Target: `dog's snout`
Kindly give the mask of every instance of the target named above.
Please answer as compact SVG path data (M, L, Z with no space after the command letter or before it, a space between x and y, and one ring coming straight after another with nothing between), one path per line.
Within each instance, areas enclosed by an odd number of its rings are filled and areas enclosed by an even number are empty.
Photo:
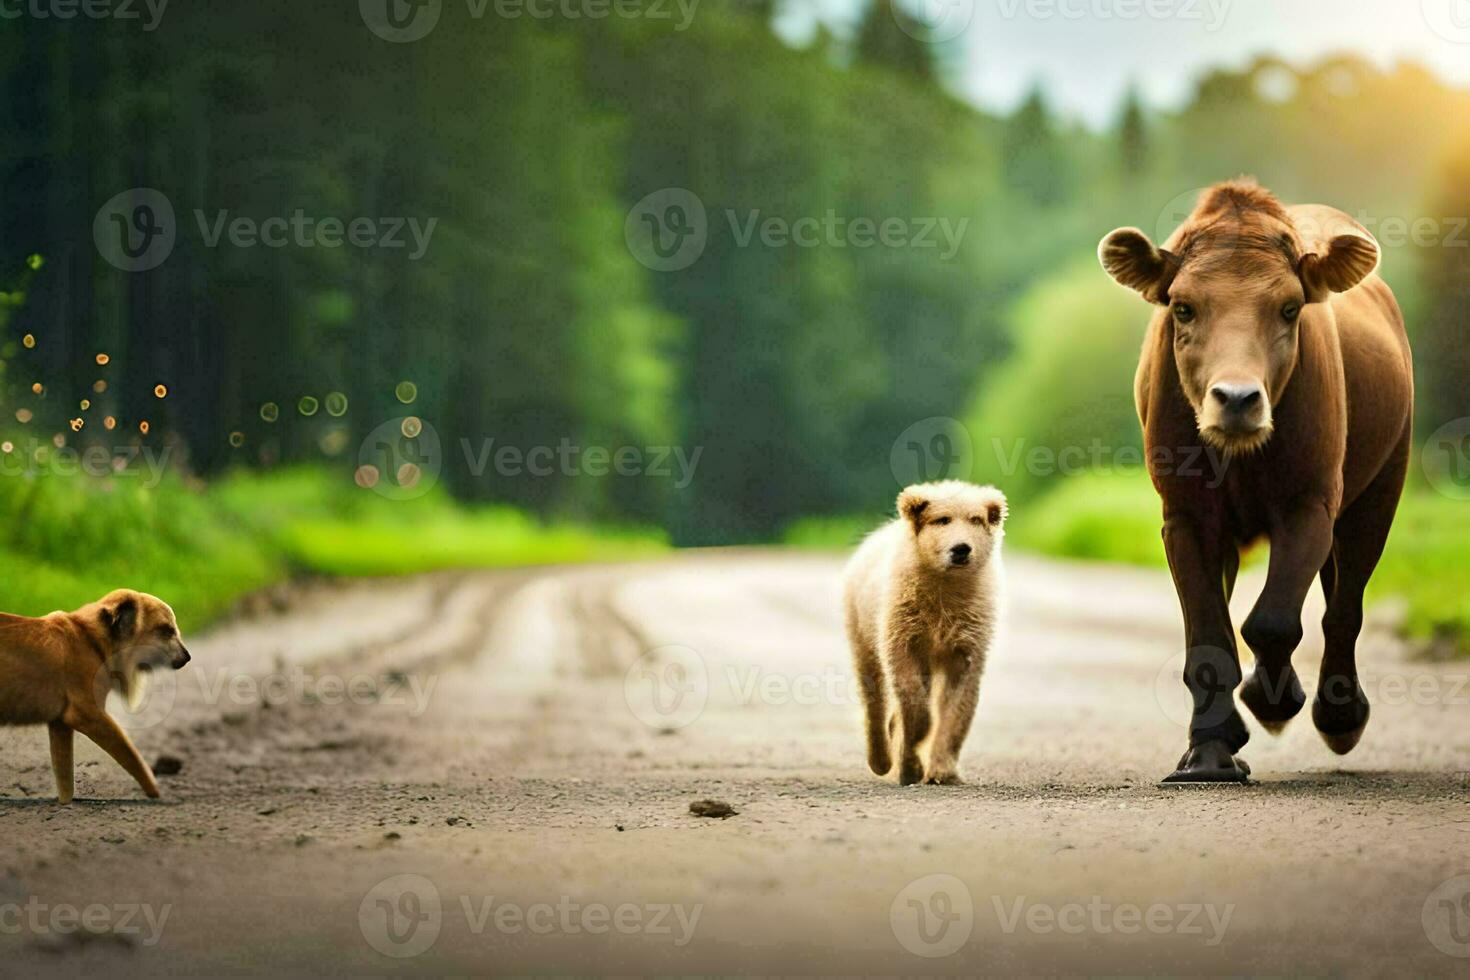
M192 659L191 655L187 649L181 646L178 653L174 659L172 666L176 669L180 669L189 663Z
M971 545L964 543L953 545L950 550L951 561L957 564L963 564L968 562L972 551Z
M1220 383L1211 387L1210 392L1211 396L1221 408L1232 414L1244 414L1255 409L1262 401L1263 393L1259 385L1246 384Z

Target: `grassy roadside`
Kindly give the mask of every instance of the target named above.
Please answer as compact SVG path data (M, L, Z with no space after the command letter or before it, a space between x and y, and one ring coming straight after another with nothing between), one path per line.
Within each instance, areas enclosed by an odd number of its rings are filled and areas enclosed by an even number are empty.
M0 609L29 616L76 607L122 585L157 594L173 605L185 629L197 628L224 611L241 595L298 574L396 575L453 567L503 566L647 556L667 548L662 532L597 528L569 523L546 524L508 507L463 507L436 490L414 500L388 501L320 469L287 469L265 474L235 474L207 486L190 485L171 473L155 486L128 474L108 479L48 473L0 480L0 566L7 570L0 588Z
M1404 631L1411 640L1449 645L1465 656L1470 648L1470 502L1451 500L1421 486L1411 486L1401 503L1387 549L1369 588L1369 603L1396 598L1406 603ZM1014 507L1007 531L1007 547L1053 556L1167 568L1160 533L1160 506L1144 472L1122 472L1074 476L1043 497ZM788 545L841 549L852 545L881 519L826 518L797 522L787 531Z

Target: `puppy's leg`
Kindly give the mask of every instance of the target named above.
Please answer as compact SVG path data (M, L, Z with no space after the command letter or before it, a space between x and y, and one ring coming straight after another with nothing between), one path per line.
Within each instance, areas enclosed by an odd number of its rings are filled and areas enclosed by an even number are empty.
M127 735L110 716L104 713L95 715L70 712L63 720L73 728L81 732L111 755L139 784L149 798L157 798L161 795L154 775Z
M69 804L74 799L73 730L60 720L49 723L50 748L51 758L58 794L57 802L62 805Z
M978 700L979 683L982 671L982 664L978 657L968 656L957 652L946 659L942 669L943 682L938 709L939 719L930 755L930 763L925 778L926 783L953 784L962 782L958 772L958 760L961 748L972 723Z
M932 719L930 700L931 692L931 679L928 660L912 641L905 639L890 648L890 662L901 725L901 744L899 762L899 784L909 785L919 782L923 777L923 766L917 749L930 732Z
M887 729L889 708L882 665L875 650L856 635L851 638L856 672L865 711L868 765L876 775L885 775L892 767L892 763Z

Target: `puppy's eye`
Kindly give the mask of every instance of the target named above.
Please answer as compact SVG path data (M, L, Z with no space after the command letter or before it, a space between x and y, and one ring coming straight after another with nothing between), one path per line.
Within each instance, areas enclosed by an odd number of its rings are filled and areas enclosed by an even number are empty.
M1192 322L1195 317L1195 310L1190 304L1181 302L1173 304L1171 311L1176 323L1185 324Z
M164 625L158 627L156 630L156 634L160 637L166 639L170 638L174 635L175 631L172 626Z
M971 524L979 525L985 523L986 523L986 518L979 515L974 515L969 518Z
M935 518L931 523L936 526L944 526L950 524L952 519L949 516Z
M1302 310L1301 304L1294 301L1286 304L1282 309L1281 314L1284 319L1289 322L1295 321L1299 316Z

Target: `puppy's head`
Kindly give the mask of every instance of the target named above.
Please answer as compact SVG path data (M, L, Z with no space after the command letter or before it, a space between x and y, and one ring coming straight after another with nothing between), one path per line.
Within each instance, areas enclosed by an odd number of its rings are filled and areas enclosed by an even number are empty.
M898 497L898 512L909 523L919 563L928 570L956 576L970 574L986 565L1002 535L1007 509L1005 496L993 486L980 486L960 481L945 481L908 486Z
M97 620L110 641L113 666L127 673L165 667L180 669L190 661L191 655L182 642L173 611L168 604L154 596L131 590L117 590L102 598L97 605Z

